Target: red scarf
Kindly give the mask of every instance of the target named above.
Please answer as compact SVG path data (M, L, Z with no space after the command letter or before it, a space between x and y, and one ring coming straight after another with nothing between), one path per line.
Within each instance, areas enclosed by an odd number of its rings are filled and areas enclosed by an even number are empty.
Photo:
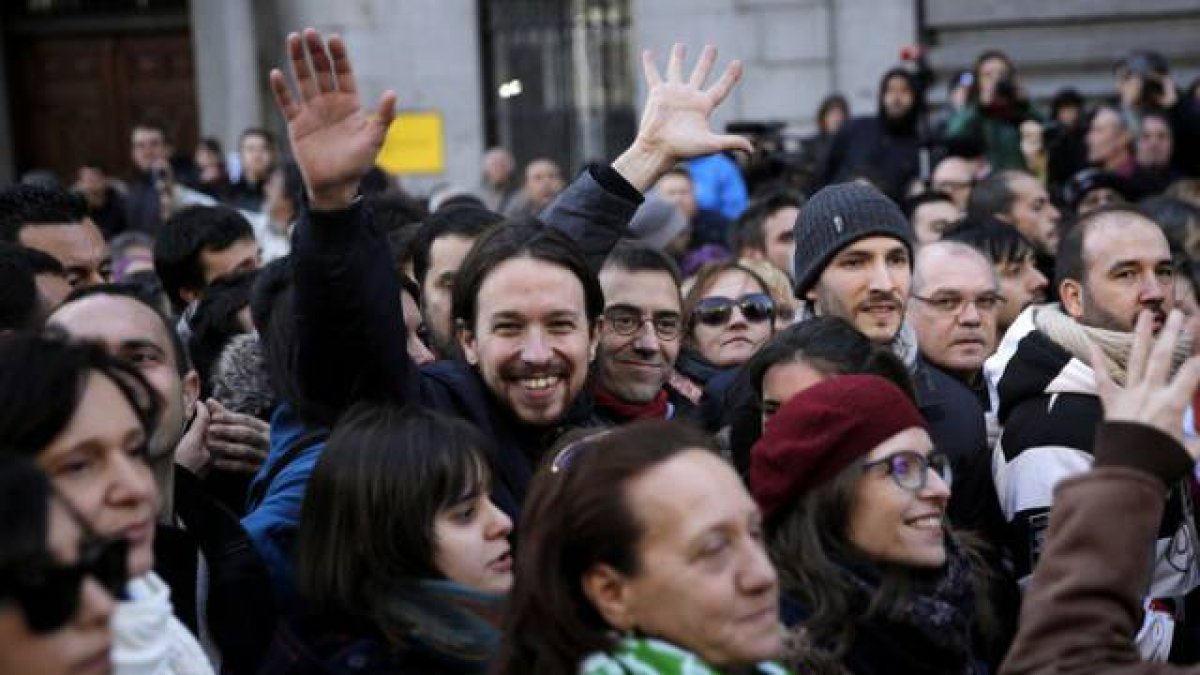
M622 400L610 393L602 387L597 386L594 395L594 402L597 407L605 410L618 420L622 422L646 419L665 419L669 408L667 389L661 389L652 401L645 403L630 403Z

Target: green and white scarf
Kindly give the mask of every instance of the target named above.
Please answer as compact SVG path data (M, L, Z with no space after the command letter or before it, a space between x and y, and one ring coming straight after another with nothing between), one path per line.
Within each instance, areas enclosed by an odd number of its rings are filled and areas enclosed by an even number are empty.
M697 655L660 640L649 638L622 638L611 653L597 653L588 657L580 664L579 675L723 675L720 671L704 663ZM757 675L791 675L789 670L775 662L762 662L755 665L751 672Z

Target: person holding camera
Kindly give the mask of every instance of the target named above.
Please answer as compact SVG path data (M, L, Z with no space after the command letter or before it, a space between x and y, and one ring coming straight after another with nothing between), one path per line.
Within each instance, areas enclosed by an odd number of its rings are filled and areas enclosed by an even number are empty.
M1028 121L1041 121L1016 77L1016 70L1011 60L1000 50L987 50L977 58L966 105L957 111L946 124L945 140L973 140L984 145L986 158L994 171L1013 169L1030 170L1023 147L1021 125Z
M1114 83L1118 96L1120 112L1130 127L1135 138L1140 134L1142 122L1147 113L1162 112L1169 120L1174 143L1174 151L1171 163L1174 169L1185 175L1200 175L1200 103L1192 97L1181 96L1171 76L1168 61L1161 53L1150 50L1135 50L1114 65Z

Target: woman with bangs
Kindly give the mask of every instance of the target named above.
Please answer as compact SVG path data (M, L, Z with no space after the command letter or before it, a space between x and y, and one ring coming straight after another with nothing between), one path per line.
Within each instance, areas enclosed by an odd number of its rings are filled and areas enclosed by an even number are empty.
M403 409L390 404L362 403L349 410L336 425L310 479L302 508L296 548L298 591L304 609L300 618L278 631L262 675L321 673L483 673L498 642L497 626L501 601L512 585L511 520L490 501L489 442L466 423L422 409Z

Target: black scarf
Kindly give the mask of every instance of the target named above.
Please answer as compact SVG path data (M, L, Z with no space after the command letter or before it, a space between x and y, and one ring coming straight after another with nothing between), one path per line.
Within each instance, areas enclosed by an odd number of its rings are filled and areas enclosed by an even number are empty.
M916 575L906 596L877 614L866 616L870 604L880 591L882 576L878 568L868 563L843 563L843 574L856 590L850 609L857 617L852 643L841 660L843 671L858 674L891 673L953 675L974 675L980 671L973 653L972 631L975 615L975 587L969 556L951 539L947 537L947 564L934 573ZM836 646L819 642L806 645L811 651L830 653ZM799 671L805 672L803 651Z

